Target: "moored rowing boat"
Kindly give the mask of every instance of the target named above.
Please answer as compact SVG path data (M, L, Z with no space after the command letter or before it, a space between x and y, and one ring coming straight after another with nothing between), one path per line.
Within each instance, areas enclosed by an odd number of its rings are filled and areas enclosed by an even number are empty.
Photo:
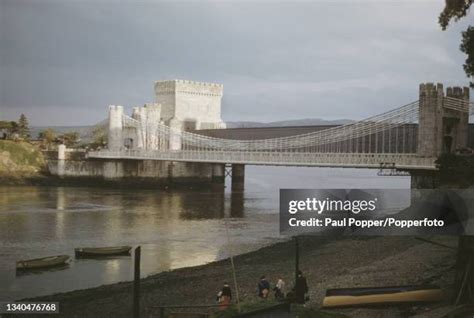
M41 258L26 260L21 260L16 262L16 269L19 270L38 269L43 268L47 268L67 264L70 258L68 255L56 255L58 256L53 256Z
M131 246L117 246L115 247L92 247L76 248L75 251L75 255L79 257L82 256L107 256L124 255L129 255L132 248Z

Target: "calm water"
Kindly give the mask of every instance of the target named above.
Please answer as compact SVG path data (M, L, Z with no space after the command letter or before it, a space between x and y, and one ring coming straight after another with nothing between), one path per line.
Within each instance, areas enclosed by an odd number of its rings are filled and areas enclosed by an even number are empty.
M227 257L231 253L236 254L256 249L262 246L285 238L279 236L278 219L279 188L409 188L409 177L378 177L375 170L310 168L264 167L247 167L244 193L231 194L229 187L223 192L198 191L118 190L91 188L42 187L12 187L0 186L0 300L10 300L86 288L128 280L132 278L132 263L130 257L120 257L102 260L75 260L66 268L26 274L17 277L15 270L15 260L26 259L61 254L73 255L74 247L89 246L142 245L142 276L176 268L203 264ZM225 221L228 225L230 240L226 236Z

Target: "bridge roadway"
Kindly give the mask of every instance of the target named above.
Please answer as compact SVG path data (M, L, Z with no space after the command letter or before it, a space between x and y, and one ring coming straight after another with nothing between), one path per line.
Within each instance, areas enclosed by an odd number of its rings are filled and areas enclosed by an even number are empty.
M257 165L286 166L338 167L349 168L375 168L379 169L383 166L403 170L436 170L435 158L420 157L416 154L378 153L315 153L293 152L249 152L241 151L237 152L225 151L186 151L182 150L170 151L130 150L114 151L102 150L88 153L88 158L123 160L155 160L187 162Z

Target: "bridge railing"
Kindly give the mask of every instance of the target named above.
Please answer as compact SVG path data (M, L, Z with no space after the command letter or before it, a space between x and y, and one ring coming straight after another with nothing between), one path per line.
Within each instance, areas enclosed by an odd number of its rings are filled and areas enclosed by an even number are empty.
M384 164L393 164L395 168L406 169L414 168L417 169L435 169L434 158L420 157L415 154L379 153L306 153L296 152L292 153L284 152L246 152L238 151L234 152L224 151L167 151L133 150L111 151L101 150L103 151L91 152L87 156L91 158L114 159L159 160L194 162L225 163L237 163L255 165L277 165L300 166L368 167L377 168Z

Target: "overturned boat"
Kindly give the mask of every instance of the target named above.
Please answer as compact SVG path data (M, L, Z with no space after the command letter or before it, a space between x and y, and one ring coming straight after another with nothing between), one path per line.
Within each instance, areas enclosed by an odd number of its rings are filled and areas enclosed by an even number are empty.
M77 248L75 249L75 253L76 257L93 257L108 256L129 255L132 248L131 246L116 246L114 247L91 247Z
M337 307L356 306L389 305L391 304L404 303L434 302L442 300L444 296L440 288L436 286L419 286L412 285L408 286L376 287L355 288L333 289L329 289L326 291L326 295L323 301L323 308Z
M60 255L56 256L53 256L41 258L26 260L21 260L16 262L16 269L19 270L40 269L54 267L64 265L66 265L70 258L68 255Z

